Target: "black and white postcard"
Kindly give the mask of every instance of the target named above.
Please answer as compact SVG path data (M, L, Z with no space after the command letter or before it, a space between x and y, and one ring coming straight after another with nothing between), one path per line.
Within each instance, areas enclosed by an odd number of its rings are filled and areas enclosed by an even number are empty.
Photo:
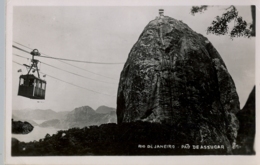
M257 57L256 20L259 1L242 2L238 1L230 1L227 5L223 2L187 1L181 2L151 1L21 1L7 1L6 40L6 61L5 152L5 160L7 164L175 164L207 163L230 164L257 164L257 149L256 108L257 72L256 65Z

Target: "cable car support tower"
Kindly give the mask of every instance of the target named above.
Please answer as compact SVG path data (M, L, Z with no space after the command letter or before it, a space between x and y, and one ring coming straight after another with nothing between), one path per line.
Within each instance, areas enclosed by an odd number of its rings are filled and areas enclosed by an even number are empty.
M37 71L38 77L40 79L39 69L38 68L38 64L39 60L34 59L34 56L40 56L41 55L38 50L39 49L34 49L30 54L32 55L32 59L31 62L32 62L31 66L24 64L23 65L29 68L29 70L27 74L28 76L29 74L32 69Z

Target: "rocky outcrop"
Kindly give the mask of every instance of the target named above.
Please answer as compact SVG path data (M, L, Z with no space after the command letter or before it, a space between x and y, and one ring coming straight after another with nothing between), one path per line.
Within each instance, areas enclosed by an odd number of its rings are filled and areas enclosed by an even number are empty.
M237 113L237 117L240 123L240 127L238 133L238 140L237 138L238 143L241 147L238 151L237 153L240 154L249 154L247 155L255 154L254 145L256 128L255 125L256 121L255 120L255 85L253 89L251 92L245 105L242 110Z
M15 134L26 134L30 133L33 129L34 128L30 123L26 122L17 121L13 121L13 118L12 120L12 133Z
M127 60L121 73L117 99L117 114L118 124L136 121L144 121L168 124L186 134L187 138L191 139L200 144L220 143L225 144L229 153L231 150L231 146L236 140L238 127L239 123L235 115L240 109L239 104L239 100L234 83L220 55L207 38L195 32L184 23L170 17L164 16L151 21L146 27L133 47L130 52Z

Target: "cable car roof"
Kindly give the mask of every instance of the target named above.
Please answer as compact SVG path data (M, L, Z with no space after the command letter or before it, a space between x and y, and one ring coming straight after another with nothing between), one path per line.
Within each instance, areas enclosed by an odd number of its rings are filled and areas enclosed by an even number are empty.
M46 83L46 81L39 78L32 74L28 74L24 75L21 75L20 78L23 78L36 79Z

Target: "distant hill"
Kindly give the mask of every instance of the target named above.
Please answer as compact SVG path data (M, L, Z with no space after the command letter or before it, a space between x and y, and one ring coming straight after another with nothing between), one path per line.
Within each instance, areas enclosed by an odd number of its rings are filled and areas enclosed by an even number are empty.
M116 112L114 111L112 111L106 114L103 114L105 115L101 118L100 122L101 124L110 123L117 123L117 121Z
M13 115L14 115L22 119L40 120L46 120L57 119L59 117L58 113L54 111L49 109L45 110L36 109L36 110L25 111L19 110L15 110L13 111Z
M38 125L41 127L51 127L49 126L53 127L58 123L59 123L61 122L57 119L51 119L53 120L49 120L44 122Z
M106 114L112 112L116 112L116 109L114 108L109 107L105 106L101 106L97 108L96 111L97 113Z
M110 112L105 114L99 113L98 113L88 106L82 106L84 107L77 108L67 114L67 117L64 123L66 123L68 128L70 128L77 127L82 128L86 126L94 125L98 125L106 123L116 123L116 116L115 112Z
M46 120L61 119L61 120L66 118L66 115L70 112L68 111L56 112L50 109L44 110L37 109L35 110L24 111L22 110L13 110L13 115L20 119L25 120Z
M57 113L59 117L58 119L63 120L65 120L67 116L67 114L71 111L60 111L62 112L57 112Z
M70 127L66 126L69 124L65 123L65 122L64 120L54 119L50 120L48 120L40 124L39 127L44 127L42 128L50 127L58 129L67 129Z
M27 114L28 118L38 120L44 120L57 119L58 117L58 116L57 112L54 111L49 109L47 110L42 110L36 109L38 110L29 111Z
M82 128L83 127L93 125L98 125L108 123L117 123L116 112L114 108L112 108L104 106L100 106L96 111L90 107L88 106L84 106L82 107L76 108L72 111L68 111L56 112L52 110L38 110L40 109L27 111L18 110L14 110L13 113L13 117L15 120L26 121L30 122L33 126L47 127L51 127L59 129L66 129L76 127ZM38 124L32 120L45 120L42 124Z

